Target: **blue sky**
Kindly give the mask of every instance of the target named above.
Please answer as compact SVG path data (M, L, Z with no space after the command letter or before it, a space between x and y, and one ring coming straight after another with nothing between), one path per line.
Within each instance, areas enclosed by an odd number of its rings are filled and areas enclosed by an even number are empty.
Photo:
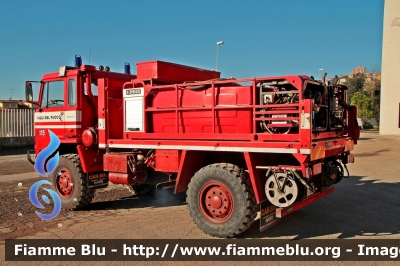
M190 1L179 0L157 1L153 0L143 1L126 0L106 1L101 0L93 1L28 1L0 1L0 99L9 99L12 91L12 99L24 99L24 81L29 80L40 80L44 73L57 72L60 65L73 65L74 54L81 54L84 64L89 64L109 66L112 71L122 72L124 63L129 61L133 69L136 62L158 59L208 69L216 69L216 41L224 41L223 45L219 46L218 69L224 77L234 77L238 78L293 74L313 75L318 78L323 74L318 70L323 67L330 77L350 73L355 66L381 67L381 56L384 0L318 0L223 1L213 0Z

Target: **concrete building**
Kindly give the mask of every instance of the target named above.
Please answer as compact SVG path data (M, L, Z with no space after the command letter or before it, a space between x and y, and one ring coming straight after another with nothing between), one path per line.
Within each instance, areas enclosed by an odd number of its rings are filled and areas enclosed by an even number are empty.
M29 109L36 108L37 105L36 102L28 102L20 100L0 100L0 109Z
M380 127L380 134L400 134L400 82L399 78L400 68L400 0L385 0L383 30L382 60L381 91Z

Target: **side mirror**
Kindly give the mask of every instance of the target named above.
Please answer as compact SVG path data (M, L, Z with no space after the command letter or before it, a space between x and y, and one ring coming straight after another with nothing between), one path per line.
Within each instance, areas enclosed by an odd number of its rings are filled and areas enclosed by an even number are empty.
M31 102L33 101L33 94L32 83L30 82L26 82L25 85L25 91L26 101Z

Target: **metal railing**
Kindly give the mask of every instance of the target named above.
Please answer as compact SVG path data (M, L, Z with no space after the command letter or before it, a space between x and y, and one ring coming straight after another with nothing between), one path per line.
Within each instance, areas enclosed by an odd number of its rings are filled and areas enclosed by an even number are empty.
M34 115L35 109L0 109L0 137L27 137L34 136Z

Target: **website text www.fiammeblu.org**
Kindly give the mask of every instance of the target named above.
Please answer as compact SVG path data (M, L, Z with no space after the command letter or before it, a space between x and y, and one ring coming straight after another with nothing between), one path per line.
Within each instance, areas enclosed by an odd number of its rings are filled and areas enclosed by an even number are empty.
M371 240L322 240L292 241L251 239L235 240L214 240L210 239L202 240L78 240L37 240L33 242L29 240L6 240L6 260L61 260L104 260L128 261L133 260L218 260L222 261L247 260L399 260L399 252L400 240L375 241Z

